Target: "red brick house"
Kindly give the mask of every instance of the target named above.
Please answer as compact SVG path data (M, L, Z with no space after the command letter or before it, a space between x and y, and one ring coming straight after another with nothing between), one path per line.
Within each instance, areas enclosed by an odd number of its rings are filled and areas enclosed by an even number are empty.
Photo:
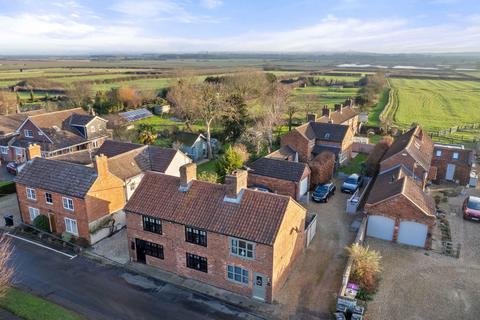
M426 194L412 176L412 172L401 165L385 171L377 177L366 202L365 207L365 211L368 217L367 224L367 235L373 237L404 244L420 247L429 248L431 244L431 236L436 219L435 216L435 204L433 199L430 195Z
M464 146L458 145L448 145L435 143L431 165L437 168L437 173L436 178L439 180L455 181L462 185L468 185L470 180L470 175L475 165L475 156L473 150L465 149Z
M317 118L315 115L309 115L311 120L315 122L328 123L346 125L350 127L354 135L358 132L359 118L359 111L351 105L345 106L342 104L335 104L333 111L328 108L328 106L324 106L322 110L322 116ZM314 119L311 117L315 117Z
M180 178L154 172L147 172L140 185L125 208L127 215L127 230L131 257L134 261L148 264L179 275L201 281L220 288L268 302L273 301L281 289L293 261L303 250L306 238L305 233L306 210L290 197L247 189L247 172L240 170L227 177L225 185L196 181L196 164L188 164L182 167Z
M310 180L310 170L307 164L293 161L281 160L266 157L264 158L260 158L249 165L248 178L248 186L265 188L274 193L290 196L294 199L298 200L308 192Z
M42 152L42 157L49 157L67 154L87 149L92 150L98 148L109 135L106 126L106 120L96 116L90 115L81 108L72 109L39 114L29 115L17 129L15 135L10 139L4 141L2 152L6 152L5 157L8 161L24 162L27 160L26 153L27 147L31 144L36 144L40 145Z
M420 126L415 126L403 134L398 137L384 155L380 163L380 174L397 166L402 165L408 170L415 173L413 178L420 184L424 186L427 181L435 179L436 173L436 168L431 166L431 161L433 153L433 142L426 132L424 132Z
M298 154L299 161L303 162L307 162L323 151L328 151L336 154L337 163L341 164L351 159L352 155L353 132L350 126L346 125L310 121L295 128L291 132L281 137L281 147L283 148L287 146Z
M106 156L97 156L95 160L95 167L91 167L60 161L40 158L40 149L37 145L29 146L29 153L32 159L28 161L15 179L20 212L23 222L29 224L39 215L44 215L48 217L50 222L50 229L53 233L60 234L67 233L75 237L82 238L92 243L101 239L95 230L105 219L114 218L116 223L122 223L122 214L120 210L125 206L125 198L122 180L110 173Z

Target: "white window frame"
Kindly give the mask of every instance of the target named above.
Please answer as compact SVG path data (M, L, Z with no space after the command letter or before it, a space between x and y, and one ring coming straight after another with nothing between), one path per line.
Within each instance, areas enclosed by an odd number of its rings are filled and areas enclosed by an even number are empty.
M247 269L237 265L233 265L227 264L227 271L226 269L227 275L227 280L242 285L249 286L250 280L250 270ZM240 274L236 273L236 268L240 268ZM235 278L236 274L240 276L240 281ZM231 273L232 277L230 278L229 274L230 275ZM231 271L229 271L229 268L231 268ZM246 282L244 281L246 278ZM245 274L246 271L246 276Z
M98 140L94 140L93 142L92 140L92 144L93 148L98 148L99 147L98 144Z
M9 148L8 146L0 146L0 150L2 154L8 154Z
M78 236L78 225L76 220L66 217L64 218L65 228L66 232L76 236Z
M436 157L441 157L442 155L442 150L436 150L436 155L435 153Z
M38 131L37 133L40 137L41 135L42 137L43 133L42 131Z
M52 205L53 203L53 195L51 193L47 192L45 194L45 200L46 204ZM47 195L50 195L51 201L50 203L48 200Z
M458 160L459 158L459 153L457 152L453 152L452 157L453 160Z
M40 213L40 212L38 208L28 207L29 216L30 218L30 220L33 224L34 219L41 214Z
M28 188L27 186L26 191L26 193L27 199L32 200L37 200L36 194L36 190L32 188Z
M248 241L236 238L230 238L230 254L244 259L253 260L255 259L255 243ZM241 242L245 243L245 248L241 248L240 242L241 244ZM249 250L252 252L252 256L250 258L248 255ZM253 248L250 250L248 248L249 244ZM244 254L240 253L240 252L244 251L245 253Z
M71 198L66 197L62 197L63 208L69 211L74 211L74 206L73 199ZM71 205L70 207L70 203L71 201Z
M24 154L23 149L21 148L15 148L15 154L18 156L23 156Z
M24 132L24 136L27 138L33 138L34 136L33 131L28 129L25 129Z
M91 133L95 133L96 132L96 128L93 124L91 127L90 125L90 129Z

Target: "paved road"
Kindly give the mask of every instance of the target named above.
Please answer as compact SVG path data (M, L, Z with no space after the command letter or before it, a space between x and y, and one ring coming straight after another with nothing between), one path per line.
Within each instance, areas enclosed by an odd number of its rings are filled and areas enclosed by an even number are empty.
M238 307L226 304L218 300L161 282L153 280L126 272L120 268L103 265L80 256L71 260L67 257L43 248L12 238L15 247L12 261L16 269L15 285L39 295L84 315L89 319L212 319L258 319Z

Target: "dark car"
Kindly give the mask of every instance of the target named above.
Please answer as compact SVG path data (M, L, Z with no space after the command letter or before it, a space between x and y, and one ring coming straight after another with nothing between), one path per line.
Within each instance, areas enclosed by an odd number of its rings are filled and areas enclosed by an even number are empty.
M324 202L326 203L330 197L334 195L336 188L336 186L332 183L327 183L325 184L320 184L316 186L312 194L312 200L316 202Z
M363 186L363 178L361 175L355 174L351 174L345 181L342 185L341 187L341 191L345 193L352 193L352 194L357 190Z
M18 170L18 164L14 162L11 162L7 164L6 169L8 173L16 175Z
M463 215L464 219L468 219L473 220L480 221L480 199L479 197L469 196L464 200L463 209Z

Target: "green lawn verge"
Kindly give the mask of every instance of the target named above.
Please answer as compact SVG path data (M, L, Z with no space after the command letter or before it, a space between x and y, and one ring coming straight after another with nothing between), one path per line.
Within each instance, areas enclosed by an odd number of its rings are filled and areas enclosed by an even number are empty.
M349 162L348 165L340 167L339 171L344 172L344 173L349 175L355 173L361 173L362 165L367 159L369 155L363 154L359 154Z
M388 102L389 98L389 93L390 89L386 88L381 94L379 98L379 100L375 106L369 110L369 114L368 125L373 126L379 126L380 124L380 115L384 109Z
M0 307L26 320L80 320L84 318L79 315L60 306L39 297L15 288L8 289L9 290L4 298L0 299Z
M212 160L198 165L197 169L197 173L199 174L203 172L216 173L216 166L217 160Z

